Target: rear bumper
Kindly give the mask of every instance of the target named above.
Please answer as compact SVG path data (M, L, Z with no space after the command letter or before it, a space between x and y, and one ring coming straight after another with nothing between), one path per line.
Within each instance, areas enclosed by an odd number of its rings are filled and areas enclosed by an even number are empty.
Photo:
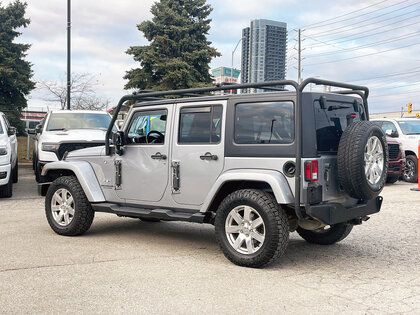
M379 196L377 198L362 202L350 208L345 208L342 204L336 203L327 203L318 205L306 206L306 213L312 217L320 221L325 224L330 225L339 223L346 222L372 214L379 212L382 204L383 198Z

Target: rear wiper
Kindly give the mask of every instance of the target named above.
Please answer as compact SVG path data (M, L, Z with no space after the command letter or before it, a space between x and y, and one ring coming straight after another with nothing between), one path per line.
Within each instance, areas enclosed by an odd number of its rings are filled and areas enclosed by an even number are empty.
M328 111L330 111L340 109L346 109L350 108L349 106L337 105L338 106L333 105L335 106L330 106L328 107Z

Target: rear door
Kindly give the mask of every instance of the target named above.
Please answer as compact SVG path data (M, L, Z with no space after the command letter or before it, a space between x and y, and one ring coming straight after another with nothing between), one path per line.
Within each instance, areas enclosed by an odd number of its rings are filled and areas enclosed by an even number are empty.
M210 101L205 103L185 104L177 104L176 108L173 141L173 148L171 160L172 166L172 196L174 201L179 204L190 205L201 205L206 197L212 186L222 171L224 166L224 133L223 122L225 115L226 101Z

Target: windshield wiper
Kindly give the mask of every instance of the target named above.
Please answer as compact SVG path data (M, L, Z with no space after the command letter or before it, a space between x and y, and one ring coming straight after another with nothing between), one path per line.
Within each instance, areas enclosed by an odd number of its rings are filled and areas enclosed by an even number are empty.
M415 135L420 134L420 132L415 132L411 133L407 133L407 135Z
M52 129L47 130L49 131L65 131L68 129L64 128L54 128Z
M351 107L347 106L339 105L337 106L330 106L328 107L328 111L330 111L340 109L347 109Z

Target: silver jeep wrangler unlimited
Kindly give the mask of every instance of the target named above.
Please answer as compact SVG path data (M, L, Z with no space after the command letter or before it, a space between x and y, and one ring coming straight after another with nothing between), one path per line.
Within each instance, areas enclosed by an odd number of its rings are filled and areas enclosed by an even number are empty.
M45 165L42 174L44 178L40 191L46 196L45 209L49 225L57 234L70 236L84 234L92 224L95 212L107 212L148 221L170 220L214 224L217 239L224 254L230 261L241 266L260 267L273 261L285 252L290 232L295 231L308 242L318 244L332 244L345 238L354 226L368 219L368 215L379 212L383 200L378 195L383 188L387 173L388 150L385 136L379 127L368 121L367 97L369 92L366 87L308 78L301 84L289 80L169 91L141 92L123 97L117 106L105 140L105 146L77 150L64 155L63 160ZM112 132L112 128L122 105L129 100L139 102L132 106L121 132ZM223 90L247 90L252 89L263 90L267 93L208 96L200 94ZM344 89L328 93L302 92L309 83L336 87ZM292 91L283 90L285 86L293 87Z

